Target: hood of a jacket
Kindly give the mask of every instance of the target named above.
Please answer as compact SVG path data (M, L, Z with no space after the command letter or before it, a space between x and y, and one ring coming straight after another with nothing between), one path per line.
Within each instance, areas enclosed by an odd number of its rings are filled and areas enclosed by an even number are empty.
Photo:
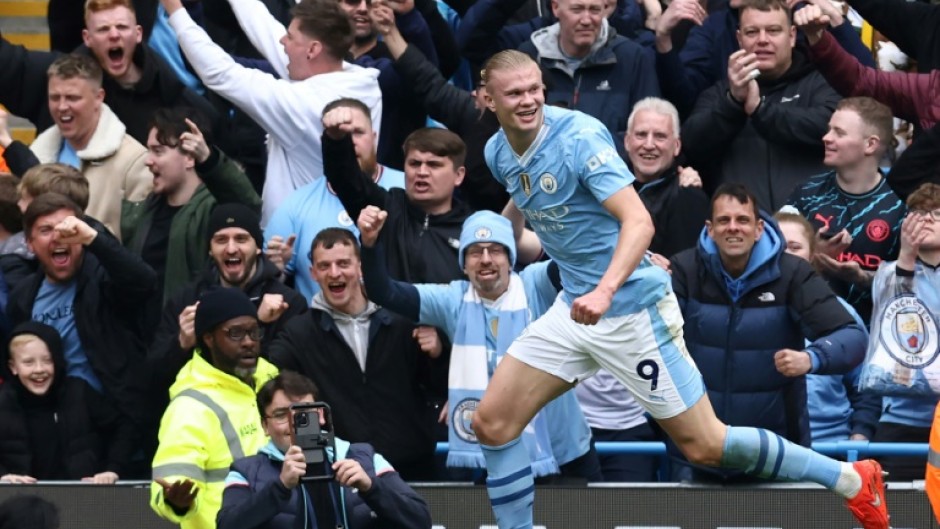
M107 104L102 103L99 121L87 146L75 154L83 161L92 161L101 160L114 155L120 148L126 134L126 127L114 113ZM63 138L57 126L53 126L40 133L30 147L33 152L42 163L56 162L63 141Z
M790 67L778 78L771 80L758 77L758 83L762 93L769 93L785 87L802 78L816 70L814 63L810 60L804 44L799 39L792 50L792 61Z
M572 76L574 72L567 69L566 56L560 47L560 23L556 23L535 31L531 36L531 40L537 51L540 59L553 61L555 67L562 69ZM616 60L611 50L606 48L616 36L616 32L609 25L607 20L603 19L599 33L589 52L582 61L582 65L594 64Z
M724 270L716 243L708 236L707 227L702 229L698 244L699 255L705 269L724 284L731 299L736 301L750 290L775 279L780 276L779 261L785 249L784 239L774 219L764 211L760 211L760 216L764 223L764 231L753 247L745 270L739 277L733 278Z
M311 308L321 310L331 316L331 317L337 325L351 323L355 321L368 322L373 314L381 308L371 301L367 300L366 308L360 313L356 315L351 315L337 310L327 303L323 295L322 290L312 297Z

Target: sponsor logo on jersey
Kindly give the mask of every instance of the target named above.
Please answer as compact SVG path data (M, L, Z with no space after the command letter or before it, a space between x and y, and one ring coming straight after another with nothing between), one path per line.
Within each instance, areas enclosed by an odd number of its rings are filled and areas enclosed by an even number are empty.
M881 242L887 239L890 234L890 228L887 222L881 219L874 219L867 224L866 229L866 234L871 241L876 242Z
M921 369L933 363L939 354L940 330L934 317L926 306L916 296L905 294L891 300L885 309L880 322L880 341L891 358L906 367L913 369Z
M473 415L479 404L479 399L469 398L461 401L455 406L451 419L454 426L454 430L458 437L465 442L472 443L477 443L477 439L473 430L471 427Z
M609 147L591 156L587 161L587 168L589 172L591 172L604 165L613 158L618 156L615 149L613 147Z

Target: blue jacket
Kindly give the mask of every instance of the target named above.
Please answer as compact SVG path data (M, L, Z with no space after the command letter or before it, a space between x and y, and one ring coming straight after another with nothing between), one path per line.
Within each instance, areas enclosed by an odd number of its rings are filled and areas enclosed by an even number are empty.
M314 527L309 523L296 525L296 516L308 505L308 515L312 516L312 502L306 494L301 494L302 487L288 489L279 481L284 455L270 441L258 454L235 461L227 478L221 509L217 519L218 529L294 529L298 527ZM347 487L340 487L341 508L337 514L343 518L336 521L348 529L380 528L401 528L426 529L431 527L430 511L424 499L406 484L385 460L367 443L352 444L337 438L336 447L338 458L357 460L373 481L370 491L359 493Z
M716 246L704 229L697 247L679 253L672 258L673 285L683 313L686 345L702 374L710 399L718 417L729 425L766 428L796 443L809 446L810 438L805 377L787 377L776 370L774 354L784 348L809 351L812 362L811 372L823 374L845 373L861 362L867 345L864 331L845 310L822 278L815 274L806 261L784 253L785 241L772 219L764 214L765 230L753 249L747 268L739 278L731 278L724 272ZM813 342L805 347L804 335Z

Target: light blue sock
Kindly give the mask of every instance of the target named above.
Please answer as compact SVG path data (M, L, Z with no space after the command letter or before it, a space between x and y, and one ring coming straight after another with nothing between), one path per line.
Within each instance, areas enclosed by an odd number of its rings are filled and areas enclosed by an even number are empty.
M501 446L492 446L480 445L485 459L488 473L486 484L492 506L499 529L532 529L533 523L534 481L528 451L519 437Z
M757 476L774 480L811 481L824 486L829 489L834 489L843 466L840 462L788 441L776 434L767 430L748 427L732 427L728 426L721 463L721 467L742 470Z

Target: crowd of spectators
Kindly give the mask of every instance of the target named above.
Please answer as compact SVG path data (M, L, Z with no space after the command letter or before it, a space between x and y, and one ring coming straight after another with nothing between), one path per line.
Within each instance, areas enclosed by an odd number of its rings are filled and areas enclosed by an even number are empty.
M480 396L509 342L546 309L562 288L557 269L530 230L501 216L509 198L483 159L487 140L500 128L479 69L491 54L514 47L536 59L543 76L545 103L587 113L604 123L657 229L647 255L670 273L685 322L685 339L719 419L732 425L764 427L798 444L839 440L927 442L937 395L883 395L857 391L862 361L884 323L889 295L903 285L940 318L930 281L940 260L938 88L940 5L906 0L358 0L301 0L289 9L272 0L86 0L82 27L51 24L55 52L29 50L0 37L0 150L9 173L0 175L0 368L0 481L83 480L98 483L153 478L153 510L188 527L230 527L247 527L240 507L273 497L270 527L291 526L303 462L286 430L291 403L318 398L329 403L340 453L334 471L344 490L358 493L335 516L422 519L428 513L404 481L481 480L484 467L471 425L473 395ZM706 472L673 451L669 473L650 456L597 456L592 441L660 441L660 431L619 383L603 370L541 411L526 431L535 475L595 481L742 480L741 474ZM863 18L916 62L918 72L885 72L853 22ZM881 458L893 480L923 479L924 460ZM39 131L31 146L12 139L7 113L29 119ZM552 174L523 175L526 193L555 193ZM911 124L915 137L899 157L898 120ZM434 457L436 441L450 441L450 455ZM894 373L894 382L914 387L911 373Z

